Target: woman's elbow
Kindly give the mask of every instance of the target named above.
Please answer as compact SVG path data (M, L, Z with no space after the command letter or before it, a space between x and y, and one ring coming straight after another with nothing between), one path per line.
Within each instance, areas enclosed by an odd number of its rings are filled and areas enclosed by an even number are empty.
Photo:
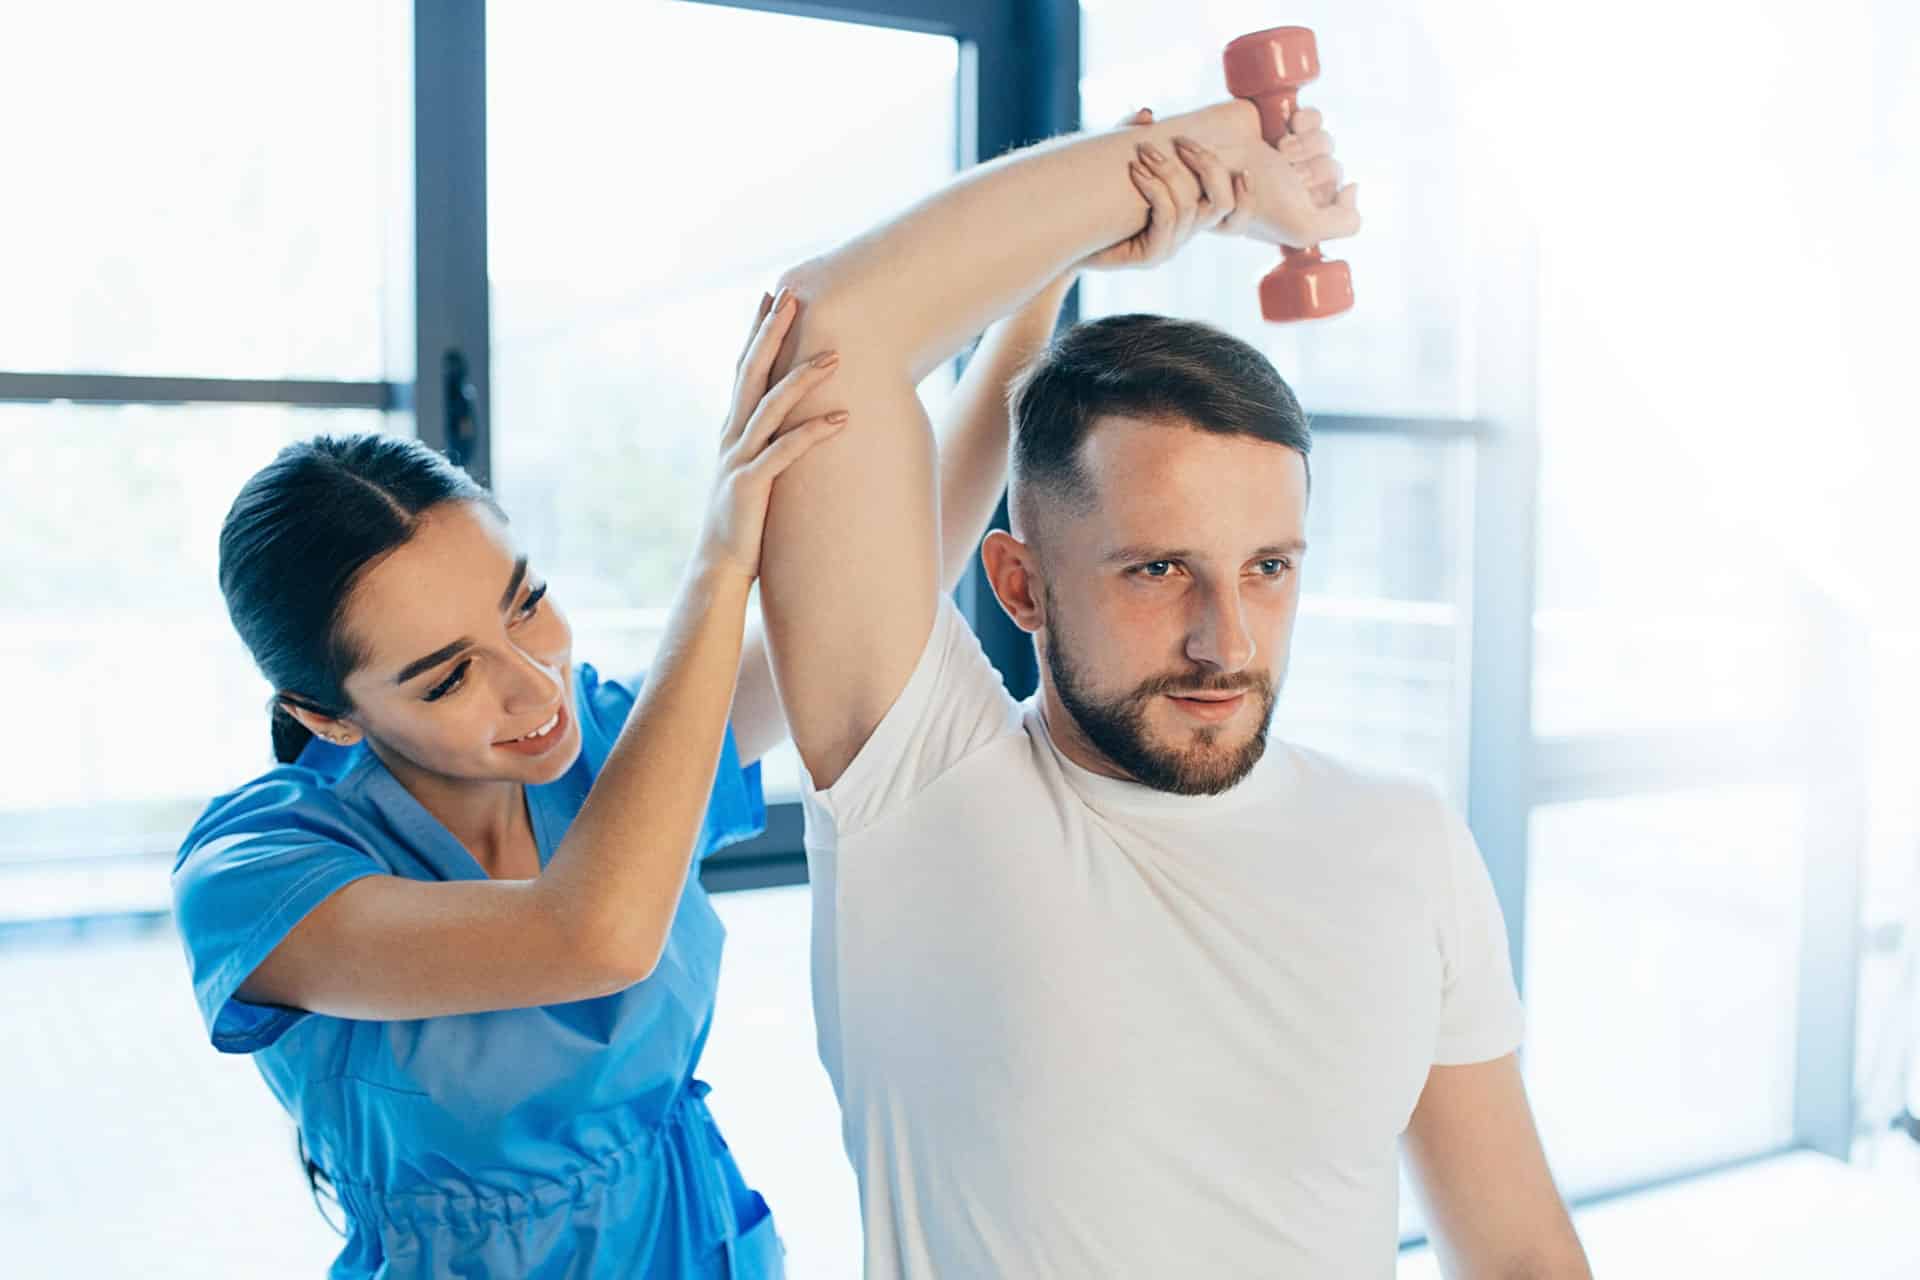
M658 967L665 948L671 921L657 922L634 918L646 913L600 909L593 910L572 929L571 946L596 996L616 994L650 978Z

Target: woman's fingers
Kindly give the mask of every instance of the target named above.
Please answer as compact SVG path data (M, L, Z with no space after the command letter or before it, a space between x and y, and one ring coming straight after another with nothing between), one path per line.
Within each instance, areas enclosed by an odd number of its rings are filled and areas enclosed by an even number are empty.
M1199 212L1201 190L1198 178L1183 164L1177 163L1151 142L1139 145L1137 152L1151 174L1165 184L1173 194L1175 205L1173 232L1175 244L1183 243L1190 234Z
M1215 227L1235 208L1235 195L1231 173L1212 150L1190 138L1175 138L1174 145L1181 160L1196 177L1200 186L1201 198L1196 213L1196 230L1206 230Z
M748 458L756 456L769 438L776 434L792 412L805 397L831 377L838 366L839 354L829 350L796 365L762 397L749 418L736 448L739 455Z
M835 435L846 425L849 415L845 410L837 410L805 421L780 433L744 468L761 482L768 483L814 447Z
M797 313L798 303L789 290L783 289L762 318L742 357L737 374L733 404L723 435L723 441L728 444L738 439L766 391L772 365Z
M1129 176L1148 204L1149 214L1147 225L1135 242L1137 261L1143 264L1158 261L1173 250L1175 243L1174 231L1178 216L1177 204L1172 189L1152 173L1141 160L1129 162Z
M736 361L736 382L762 325L773 305L773 296L763 292L747 339Z

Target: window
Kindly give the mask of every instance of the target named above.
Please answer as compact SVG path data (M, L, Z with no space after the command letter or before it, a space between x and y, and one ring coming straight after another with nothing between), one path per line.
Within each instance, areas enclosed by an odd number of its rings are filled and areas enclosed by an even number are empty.
M1742 784L1545 804L1533 812L1528 887L1529 1086L1556 1172L1570 1193L1605 1188L1788 1145L1793 1136L1795 1014L1809 802L1805 788L1778 784Z
M1366 234L1327 249L1352 265L1357 306L1337 319L1306 326L1273 326L1260 319L1256 294L1257 282L1278 260L1271 249L1239 239L1209 238L1188 251L1177 270L1095 276L1083 286L1083 309L1088 316L1141 309L1207 319L1266 351L1314 412L1466 419L1476 411L1472 380L1472 227L1455 153L1461 145L1452 79L1415 13L1394 17L1373 8L1321 2L1292 6L1283 15L1258 0L1214 0L1170 27L1165 7L1142 0L1109 0L1083 9L1082 117L1090 127L1108 125L1144 105L1164 116L1224 98L1221 50L1231 38L1285 21L1313 28L1322 66L1321 79L1302 90L1301 101L1325 111L1348 176L1361 180Z
M8 160L16 175L0 223L0 278L6 281L7 305L0 309L0 368L43 372L376 380L386 372L387 304L394 161L405 118L387 62L396 44L379 0L343 0L318 11L217 0L148 5L77 0L14 15L0 50L0 119L9 119Z
M317 433L382 429L383 416L373 412L243 406L0 405L0 507L9 513L11 552L0 566L0 642L10 669L33 677L13 682L8 702L17 723L33 726L30 750L20 738L0 773L1 918L32 918L164 906L170 860L145 856L170 851L208 798L270 765L268 689L227 619L216 576L219 526L240 485L282 446Z
M1293 386L1315 422L1314 482L1301 613L1275 732L1366 764L1423 775L1466 806L1473 476L1470 296L1461 267L1467 235L1461 179L1445 165L1445 151L1459 144L1442 69L1414 21L1382 22L1329 6L1285 16L1315 29L1324 75L1301 96L1327 112L1346 166L1371 191L1366 235L1328 251L1352 262L1358 306L1338 319L1302 326L1268 325L1257 312L1256 284L1277 259L1269 249L1237 239L1203 238L1169 270L1091 275L1081 283L1082 315L1148 311L1202 318L1262 349ZM1222 98L1221 47L1243 32L1274 25L1274 14L1256 3L1207 5L1203 19L1169 31L1163 10L1146 3L1088 5L1083 18L1082 118L1096 127L1145 103L1163 115ZM1416 211L1403 194L1416 183L1425 190Z
M13 543L0 576L0 647L15 669L14 717L34 732L15 741L0 776L0 922L164 910L168 856L205 800L269 764L268 690L228 623L216 580L218 526L242 482L285 444L317 433L412 429L396 380L411 376L405 323L406 220L404 32L389 5L352 0L317 15L219 0L150 7L81 0L18 20L0 49L0 118L39 123L10 132L11 162L24 175L0 217L0 277L8 282L0 326L0 490Z
M1351 760L1424 777L1465 804L1466 774L1472 471L1472 443L1332 433L1316 441L1301 607L1287 682L1276 716L1275 733Z
M716 437L731 394L733 356L745 342L758 298L785 267L826 249L924 194L955 171L958 50L952 38L694 4L496 3L489 8L489 269L492 283L495 489L576 627L576 652L612 675L638 673L650 659L707 501ZM769 793L797 795L797 762L788 748L768 760ZM726 50L724 78L687 49ZM934 399L951 381L944 371L922 389ZM695 118L700 128L663 127Z

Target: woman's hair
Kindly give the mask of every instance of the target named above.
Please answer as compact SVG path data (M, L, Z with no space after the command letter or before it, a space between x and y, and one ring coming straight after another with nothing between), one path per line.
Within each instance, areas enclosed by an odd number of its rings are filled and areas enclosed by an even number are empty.
M344 607L360 574L412 538L424 514L441 503L474 500L500 512L489 493L466 473L420 442L379 433L338 437L322 436L286 447L243 486L226 517L220 536L219 577L229 616L262 673L275 689L271 737L277 761L293 762L313 735L285 710L288 705L336 718L352 710L343 681L365 658L343 626Z

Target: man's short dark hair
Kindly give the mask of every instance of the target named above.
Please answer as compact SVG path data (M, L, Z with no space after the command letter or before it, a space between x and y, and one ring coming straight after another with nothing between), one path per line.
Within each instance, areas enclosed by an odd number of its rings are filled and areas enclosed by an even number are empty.
M1311 449L1310 426L1295 396L1267 359L1252 346L1208 324L1148 314L1122 314L1079 324L1060 334L1015 380L1009 392L1015 435L1012 460L1013 487L1029 529L1039 496L1085 511L1095 496L1079 461L1080 447L1096 419L1109 415L1164 421L1226 435L1246 435L1294 449L1305 461Z

